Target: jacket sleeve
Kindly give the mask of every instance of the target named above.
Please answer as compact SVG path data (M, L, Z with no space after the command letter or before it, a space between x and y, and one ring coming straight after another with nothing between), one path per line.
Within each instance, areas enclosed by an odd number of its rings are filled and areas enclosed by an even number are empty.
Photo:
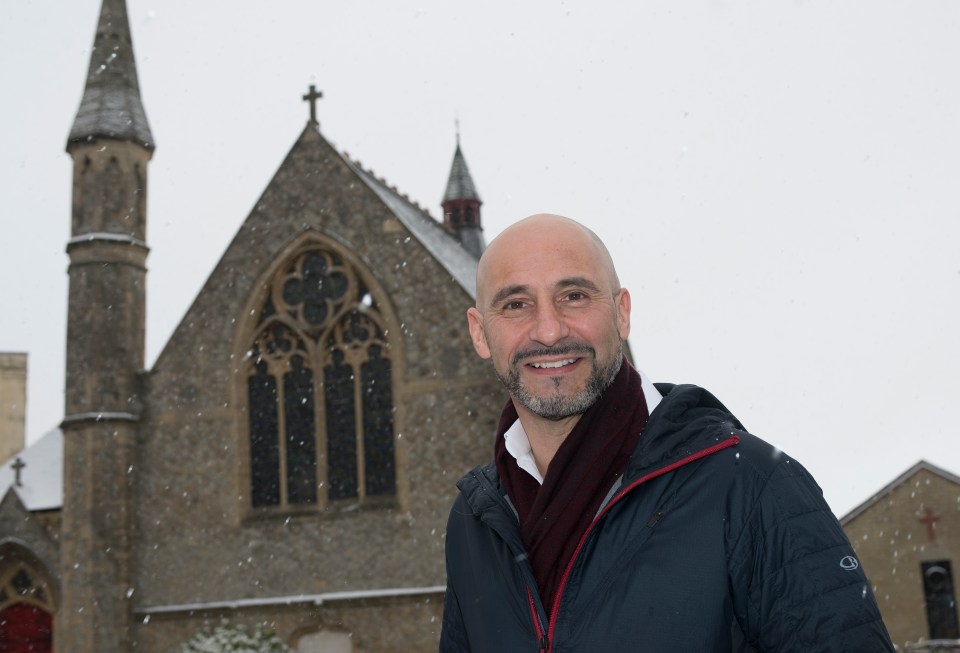
M452 546L456 546L457 528L450 528L453 521L463 509L458 510L457 506L463 499L458 496L448 522L445 546L446 552L446 562L447 582L445 596L439 648L440 653L469 653L470 649L455 587L456 569L452 568L450 551Z
M869 582L840 524L827 505L817 484L800 464L779 453L779 462L769 470L748 472L757 475L756 490L745 504L743 527L730 555L730 580L736 616L749 644L762 653L891 653L895 650L884 625Z

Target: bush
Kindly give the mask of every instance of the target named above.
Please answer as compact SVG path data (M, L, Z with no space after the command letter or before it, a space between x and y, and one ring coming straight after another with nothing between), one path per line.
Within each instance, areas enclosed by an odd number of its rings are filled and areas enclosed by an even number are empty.
M251 635L242 627L225 623L213 630L205 630L198 633L182 646L180 653L294 653L279 638L274 631L259 628Z

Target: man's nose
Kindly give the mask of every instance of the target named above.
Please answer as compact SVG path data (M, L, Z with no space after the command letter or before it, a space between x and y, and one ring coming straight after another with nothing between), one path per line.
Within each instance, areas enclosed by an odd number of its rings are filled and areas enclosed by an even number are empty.
M547 346L552 346L567 336L569 331L561 311L556 305L551 302L538 304L534 325L530 335L532 339Z

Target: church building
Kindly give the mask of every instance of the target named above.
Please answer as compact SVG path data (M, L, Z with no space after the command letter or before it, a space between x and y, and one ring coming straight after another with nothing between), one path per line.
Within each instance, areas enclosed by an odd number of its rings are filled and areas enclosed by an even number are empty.
M436 651L444 591L444 531L457 477L488 458L504 394L487 364L475 355L466 327L465 310L474 303L476 262L484 246L479 197L458 142L444 198L442 223L327 142L315 115L316 89L306 94L311 117L150 370L144 365L148 169L155 145L141 100L125 0L103 0L86 85L66 146L74 164L69 276L65 411L60 427L11 457L0 474L0 650L70 653L169 653L202 631L224 623L272 630L292 650L333 653Z
M960 628L957 605L958 574L960 570L960 477L925 461L920 461L840 520L870 579L885 623L895 644L906 651L960 651Z

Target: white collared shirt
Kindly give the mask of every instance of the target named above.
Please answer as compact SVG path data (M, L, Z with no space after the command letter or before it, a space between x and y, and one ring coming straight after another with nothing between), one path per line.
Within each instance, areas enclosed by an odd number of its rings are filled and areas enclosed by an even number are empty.
M519 419L517 419L507 430L504 434L506 451L514 457L519 467L530 474L538 483L543 484L543 478L537 467L528 438ZM637 370L641 379L641 386L649 413L653 412L662 399L662 396L652 383L641 370Z

